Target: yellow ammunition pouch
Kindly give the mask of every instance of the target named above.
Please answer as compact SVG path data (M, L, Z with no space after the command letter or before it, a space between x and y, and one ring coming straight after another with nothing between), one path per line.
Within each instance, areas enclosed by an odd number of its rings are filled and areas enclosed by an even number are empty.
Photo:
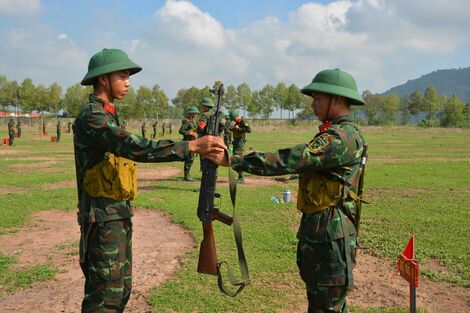
M86 170L83 182L83 187L88 194L93 197L100 197L109 198L118 201L126 201L134 199L137 194L137 186L136 163L128 159L121 157L117 157L113 154L107 153L104 160L98 163L93 167Z
M344 184L341 182L328 179L323 176L316 173L301 173L299 180L299 188L297 205L297 209L302 213L309 214L321 211L329 207L336 206L341 201L343 196ZM346 202L353 201L360 201L358 196L351 190L349 190Z

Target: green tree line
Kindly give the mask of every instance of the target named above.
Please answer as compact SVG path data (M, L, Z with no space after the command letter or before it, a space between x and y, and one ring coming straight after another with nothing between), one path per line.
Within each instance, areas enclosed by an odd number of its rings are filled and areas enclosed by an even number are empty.
M362 93L367 105L359 107L353 107L355 116L362 124L375 125L385 125L408 124L412 118L422 126L463 127L470 127L470 104L462 101L456 96L448 97L439 93L433 86L429 86L422 95L418 90L407 96L399 97L396 92L385 95L372 94L369 90ZM267 84L259 90L254 90L245 82L237 86L233 85L223 86L224 92L221 100L224 110L240 109L246 117L266 119L271 118L274 111L278 111L281 119L285 118L312 119L314 115L311 106L311 98L303 95L295 84L287 85L281 82L276 85ZM80 108L87 100L88 95L92 92L91 87L83 87L78 83L69 87L64 91L59 84L53 82L50 86L40 85L36 86L30 78L26 78L21 83L10 81L4 76L0 76L0 103L3 107L12 106L19 108L24 113L48 111L56 115L64 110L67 116L76 116ZM179 89L171 101L158 84L150 88L144 85L140 86L137 90L131 87L125 97L116 103L123 117L136 119L149 118L180 118L188 107L199 104L204 97L212 97L215 102L216 98L209 90L218 89L222 82L216 80L211 86L183 88Z
M373 94L369 91L365 91L362 95L367 105L361 107L354 107L355 117L364 124L373 125L405 125L409 123L411 118L417 121L418 126L431 127L470 127L470 103L464 103L459 97L454 95L450 97L440 93L432 86L428 86L423 95L417 90L408 95L400 97L395 91L387 95L381 95Z

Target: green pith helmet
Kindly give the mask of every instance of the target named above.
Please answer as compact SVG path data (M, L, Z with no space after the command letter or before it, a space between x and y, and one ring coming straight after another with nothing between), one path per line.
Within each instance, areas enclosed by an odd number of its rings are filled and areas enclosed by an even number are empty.
M229 117L232 121L233 120L237 117L240 116L240 112L237 108L236 110L233 110L229 112Z
M215 106L211 98L204 98L200 103L201 106L206 106L212 108Z
M103 75L118 71L126 70L130 70L130 76L142 70L142 68L129 59L127 54L123 51L119 49L104 49L94 55L93 55L89 62L88 69L87 73L81 82L81 85L93 85L95 79L100 76Z
M192 106L188 108L186 112L186 115L192 114L196 114L200 113L200 112L196 106Z
M358 94L356 83L353 77L349 74L337 68L335 69L330 69L321 71L315 76L310 84L301 89L301 92L311 97L313 92L319 92L342 96L350 100L350 104L355 105L364 105L364 99Z

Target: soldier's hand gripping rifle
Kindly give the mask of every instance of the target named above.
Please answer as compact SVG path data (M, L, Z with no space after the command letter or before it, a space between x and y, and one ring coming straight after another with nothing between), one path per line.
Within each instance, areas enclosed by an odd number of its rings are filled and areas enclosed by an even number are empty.
M205 158L201 158L201 165L202 175L199 196L197 214L202 223L203 233L203 239L201 243L197 271L201 273L209 274L218 276L218 285L220 290L224 293L232 297L237 295L249 282L248 269L242 246L242 240L240 227L235 209L236 183L234 177L230 177L230 193L233 206L233 218L219 211L214 202L216 198L220 199L220 194L215 192L217 175L217 165ZM235 291L226 287L222 279L221 266L224 262L218 262L212 224L212 220L217 220L229 226L233 224L233 229L235 236L242 279L236 279L228 267L228 274L230 283L235 287ZM220 101L223 91L221 84L218 90L211 90L212 93L217 93L217 103L216 112L209 118L203 135L213 135L217 136L219 127Z

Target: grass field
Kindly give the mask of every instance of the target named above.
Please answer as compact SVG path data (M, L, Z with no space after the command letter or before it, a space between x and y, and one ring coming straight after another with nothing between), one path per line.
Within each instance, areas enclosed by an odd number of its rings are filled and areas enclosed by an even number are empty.
M372 253L394 261L400 254L411 232L415 234L417 259L421 262L435 262L448 268L447 275L428 270L422 273L432 279L470 288L470 178L470 130L401 128L391 128L365 128L364 132L369 144L369 161L366 174L366 199L371 203L364 206L361 234L364 242ZM195 273L198 248L183 258L183 267L162 287L154 290L150 301L163 312L277 312L282 308L286 313L305 302L303 284L298 276L295 260L296 241L295 236L299 216L293 203L280 205L270 202L271 195L281 197L285 187L297 192L296 180L285 184L251 186L239 185L237 202L243 231L245 251L249 262L252 285L244 290L242 296L232 299L218 293L215 278ZM39 139L36 130L27 130L14 148L16 154L2 153L5 147L0 147L0 187L2 200L0 204L0 234L6 234L25 223L31 213L49 209L75 210L76 192L72 183L74 176L72 141L70 135L63 135L63 142L58 144ZM196 216L198 182L182 183L179 177L159 182L154 189L141 193L134 203L137 207L159 208L171 215L174 221L182 224L193 232L196 242L201 241L201 226ZM264 152L309 141L316 132L315 128L289 128L275 129L264 127L249 135L247 146ZM34 281L51 279L56 270L46 264L31 268L15 269L13 257L0 254L0 291L22 288ZM231 229L214 222L214 228L219 258L235 265L236 255ZM218 188L222 195L222 208L229 210L228 186L221 184ZM354 313L409 312L407 308L388 310L364 310L352 308ZM139 168L155 168L163 164L141 164ZM47 188L52 184L62 182L66 188ZM193 165L193 176L198 177L198 162ZM221 169L218 176L226 176L227 169ZM6 138L6 131L2 129L0 136ZM155 204L156 196L162 200ZM183 164L172 163L179 168Z

